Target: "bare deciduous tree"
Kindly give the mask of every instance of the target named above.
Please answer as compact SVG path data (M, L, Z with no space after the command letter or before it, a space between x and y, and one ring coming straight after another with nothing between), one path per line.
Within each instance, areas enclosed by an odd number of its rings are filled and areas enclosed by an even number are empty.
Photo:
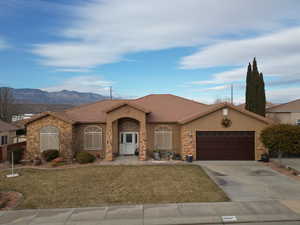
M1 87L0 90L0 119L7 122L11 122L11 118L13 114L14 108L14 104L13 106L14 101L14 97L12 91L12 89L7 87Z

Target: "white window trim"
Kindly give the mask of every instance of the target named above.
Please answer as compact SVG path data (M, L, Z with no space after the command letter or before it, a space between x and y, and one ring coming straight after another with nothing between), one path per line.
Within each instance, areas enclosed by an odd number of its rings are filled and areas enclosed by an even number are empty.
M296 121L296 125L300 126L300 119L297 119Z
M161 150L172 150L173 148L173 132L171 128L169 127L162 126L157 128L154 131L154 145L156 149ZM158 142L157 144L158 139L157 135L170 135L169 137L169 141L168 146L158 146ZM162 128L166 128L169 130L159 130Z
M94 125L92 126L88 126L84 128L84 149L88 151L93 151L102 150L103 148L103 131L102 127L98 126L94 126ZM86 136L87 134L91 134L93 135L100 134L100 146L96 147L87 147L87 143ZM90 128L97 128L101 131L91 132L85 131Z

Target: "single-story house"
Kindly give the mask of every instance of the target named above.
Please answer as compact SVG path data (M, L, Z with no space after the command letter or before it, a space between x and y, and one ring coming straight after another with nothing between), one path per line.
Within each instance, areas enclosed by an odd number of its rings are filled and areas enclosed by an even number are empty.
M49 149L57 149L63 157L71 160L78 151L86 151L99 155L107 160L112 160L119 155L133 155L138 150L140 160L145 160L152 155L153 150L157 150L176 153L182 156L192 155L195 160L259 160L262 153L266 151L259 139L261 130L274 121L227 103L208 105L170 94L152 94L137 99L127 100L106 100L79 106L60 112L46 112L35 116L26 122L27 136L27 157L32 158L38 155L43 151Z
M266 110L266 116L280 123L287 124L300 125L300 99L299 99L286 103L282 104L271 107Z

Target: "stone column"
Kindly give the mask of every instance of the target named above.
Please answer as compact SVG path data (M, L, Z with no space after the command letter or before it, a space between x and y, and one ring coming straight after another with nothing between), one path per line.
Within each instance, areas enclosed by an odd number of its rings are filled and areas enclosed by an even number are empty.
M182 151L182 157L184 157L186 155L193 155L194 161L196 158L196 147L193 140L195 138L193 133L192 130L191 130L186 127L182 127L181 132Z
M139 159L142 160L147 160L147 134L146 125L146 121L140 121L140 135L139 139L140 137L139 150Z
M105 160L110 161L114 160L113 159L113 139L112 141L113 136L112 123L111 121L107 121L106 128L106 145Z

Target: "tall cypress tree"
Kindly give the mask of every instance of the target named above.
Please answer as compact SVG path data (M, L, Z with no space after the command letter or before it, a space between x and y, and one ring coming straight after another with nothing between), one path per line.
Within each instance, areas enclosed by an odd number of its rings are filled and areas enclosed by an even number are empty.
M251 68L251 64L249 63L248 67L246 83L246 109L253 112L263 116L265 116L265 110L266 100L264 82L262 73L259 73L257 65L256 58L253 59L252 70Z
M265 90L265 86L263 77L263 73L260 73L259 76L259 85L258 92L259 90L258 97L258 114L263 115L261 116L265 116L266 110L266 101Z
M248 65L246 81L246 103L245 108L250 111L254 110L253 109L253 102L251 98L253 96L252 92L253 92L251 87L252 79L252 70L250 62Z

